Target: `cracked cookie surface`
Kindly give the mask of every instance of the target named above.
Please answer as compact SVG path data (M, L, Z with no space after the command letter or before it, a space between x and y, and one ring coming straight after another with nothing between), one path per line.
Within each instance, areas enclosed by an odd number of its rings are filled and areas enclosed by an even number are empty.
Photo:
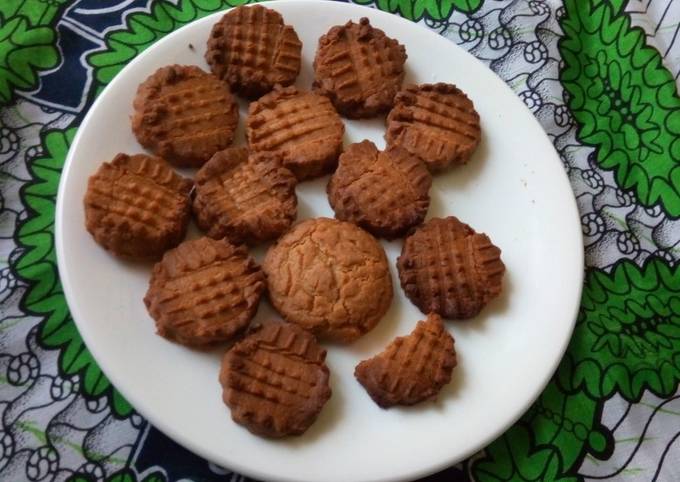
M304 221L296 225L268 250L263 263L263 269L267 278L269 298L276 310L288 321L297 324L322 338L343 342L353 341L374 328L387 311L391 303L393 294L392 283L385 253L379 242L365 231L353 224L327 218L317 218Z

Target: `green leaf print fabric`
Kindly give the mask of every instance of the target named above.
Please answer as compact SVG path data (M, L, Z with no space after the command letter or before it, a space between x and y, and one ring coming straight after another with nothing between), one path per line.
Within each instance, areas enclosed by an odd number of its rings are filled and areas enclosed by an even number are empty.
M560 156L578 202L586 252L584 292L574 334L562 362L543 393L514 426L475 456L426 479L432 481L574 481L585 480L680 481L680 156L680 2L664 0L354 0L360 4L394 13L433 30L478 57L513 89L541 123ZM92 101L131 59L165 35L198 18L240 4L241 0L1 0L0 4L0 481L246 481L245 477L212 464L183 449L147 423L107 380L86 348L69 313L58 277L54 245L54 209L60 174L69 146Z

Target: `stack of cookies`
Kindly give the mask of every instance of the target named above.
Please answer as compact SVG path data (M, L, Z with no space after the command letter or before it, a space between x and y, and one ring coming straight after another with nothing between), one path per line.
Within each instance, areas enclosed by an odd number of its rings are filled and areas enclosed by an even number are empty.
M319 39L314 65L315 78L310 90L293 87L301 67L301 43L294 29L274 10L256 5L233 8L212 27L205 56L211 73L194 66L171 65L158 70L140 85L133 103L132 131L149 154L119 154L91 176L85 198L86 228L103 248L121 258L156 261L144 301L160 336L194 348L229 343L219 378L233 421L266 438L301 434L314 422L331 395L326 353L317 340L346 345L365 335L382 321L392 302L393 286L385 250L377 238L405 238L397 266L403 292L426 316L408 336L396 338L383 351L357 365L355 376L378 406L411 405L434 397L451 378L456 359L453 340L442 319L471 319L500 293L505 266L490 239L454 217L426 220L433 174L468 161L481 139L479 117L470 99L453 84L403 85L406 48L365 19L333 27ZM336 219L318 218L297 221L296 184L330 174L326 192ZM343 146L344 126L341 116L352 119L368 118L386 114L386 149L380 150L369 140ZM240 116L234 95L250 100L246 125L247 146L232 147ZM255 325L251 323L264 294L283 320ZM261 267L249 254L250 247L270 243ZM191 217L206 236L184 241ZM172 167L199 168L191 180L179 175Z

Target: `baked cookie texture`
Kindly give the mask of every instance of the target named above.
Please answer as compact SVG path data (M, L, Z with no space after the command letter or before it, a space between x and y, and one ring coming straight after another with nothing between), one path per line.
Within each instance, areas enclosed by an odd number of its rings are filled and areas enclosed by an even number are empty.
M375 236L391 239L401 236L414 226L420 224L426 216L430 201L429 192L432 182L430 174L424 164L419 159L400 147L392 147L380 152L372 142L365 141L348 146L340 157L338 168L332 176L327 187L328 197L337 219L352 222L365 229Z
M332 27L327 33L320 38L313 65L315 74L313 88L324 95L328 96L338 112L349 118L362 118L371 117L387 111L392 107L394 98L401 86L405 74L404 65L407 58L405 47L396 40L387 36L382 30L372 27L368 19L364 17L357 23L349 20L345 25Z
M219 378L223 389L223 401L231 410L233 420L257 435L274 438L302 434L312 425L331 395L329 383L329 371L325 363L326 351L318 345L313 335L298 327L287 323L274 323L260 327L232 347L224 356Z
M412 333L404 337L398 337L388 345L384 351L374 357L359 363L355 370L355 376L371 397L379 406L386 408L396 405L413 405L436 396L444 385L450 383L452 371L457 362L453 338L444 327L441 318L436 314L430 314L425 321L419 321Z
M213 73L219 78L227 82L235 92L248 98L256 98L270 91L275 84L292 85L300 72L302 43L292 26L284 24L283 18L277 11L258 5L235 7L228 12L213 26L207 44L205 58Z
M394 105L387 118L387 128L385 136L388 146L400 146L423 160L432 173L441 171L452 165L464 164L469 160L481 140L480 118L472 102L465 93L452 84L438 83L434 84L408 85L396 95Z
M297 324L323 339L345 342L353 341L374 328L387 311L391 303L393 294L392 283L385 253L379 242L368 233L353 224L326 218L317 218L300 222L282 237L267 251L263 264L263 269L267 278L269 300L286 321Z
M144 154L129 155L120 153L110 162L104 162L89 180L84 202L86 228L98 243L114 255L135 260L152 260L160 258L165 251L177 245L184 238L190 217L190 201L191 181L179 175L162 159Z
M246 148L229 148L215 154L197 173L195 178L196 192L193 204L193 208L198 226L210 237L217 239L225 237L235 243L246 243L251 245L277 238L291 226L295 219L297 210L297 200L295 191L296 179L290 171L282 166L280 156L276 153L249 153Z
M159 69L140 85L133 103L132 130L141 145L178 167L197 167L203 164L216 152L229 146L233 140L239 117L238 107L227 85L212 75L195 66L170 65Z
M245 329L256 313L261 296L265 288L264 274L243 246L236 246L224 240L216 240L204 237L198 239L186 241L164 255L162 260L154 266L148 290L144 300L149 313L155 321L158 334L175 342L192 346L203 346L228 341Z
M446 319L467 319L476 316L488 302L500 294L505 267L501 259L501 250L493 244L487 235L478 233L468 226L452 216L445 218L433 218L417 228L405 239L401 254L396 261L401 285L407 297L424 313L437 313Z
M344 124L328 98L313 92L299 90L294 87L284 87L276 86L273 91L250 104L246 132L250 149L256 152L269 151L281 156L283 165L294 173L298 180L305 180L323 175L333 171L337 164L338 157L342 151L342 143L344 132Z

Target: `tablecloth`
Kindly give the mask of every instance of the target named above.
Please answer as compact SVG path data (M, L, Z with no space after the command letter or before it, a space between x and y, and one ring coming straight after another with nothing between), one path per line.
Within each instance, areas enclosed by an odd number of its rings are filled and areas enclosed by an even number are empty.
M586 252L585 284L575 332L562 363L542 395L510 430L474 457L427 479L432 481L637 480L679 481L680 477L680 258L680 99L677 92L680 69L680 0L355 0L359 3L406 17L446 37L478 57L511 86L539 120L560 155L578 201ZM241 3L237 0L0 0L0 18L0 480L7 481L242 481L246 478L209 463L181 448L147 423L109 383L85 347L69 315L58 277L54 248L54 207L61 167L74 134L95 97L131 58L171 31L202 16Z

